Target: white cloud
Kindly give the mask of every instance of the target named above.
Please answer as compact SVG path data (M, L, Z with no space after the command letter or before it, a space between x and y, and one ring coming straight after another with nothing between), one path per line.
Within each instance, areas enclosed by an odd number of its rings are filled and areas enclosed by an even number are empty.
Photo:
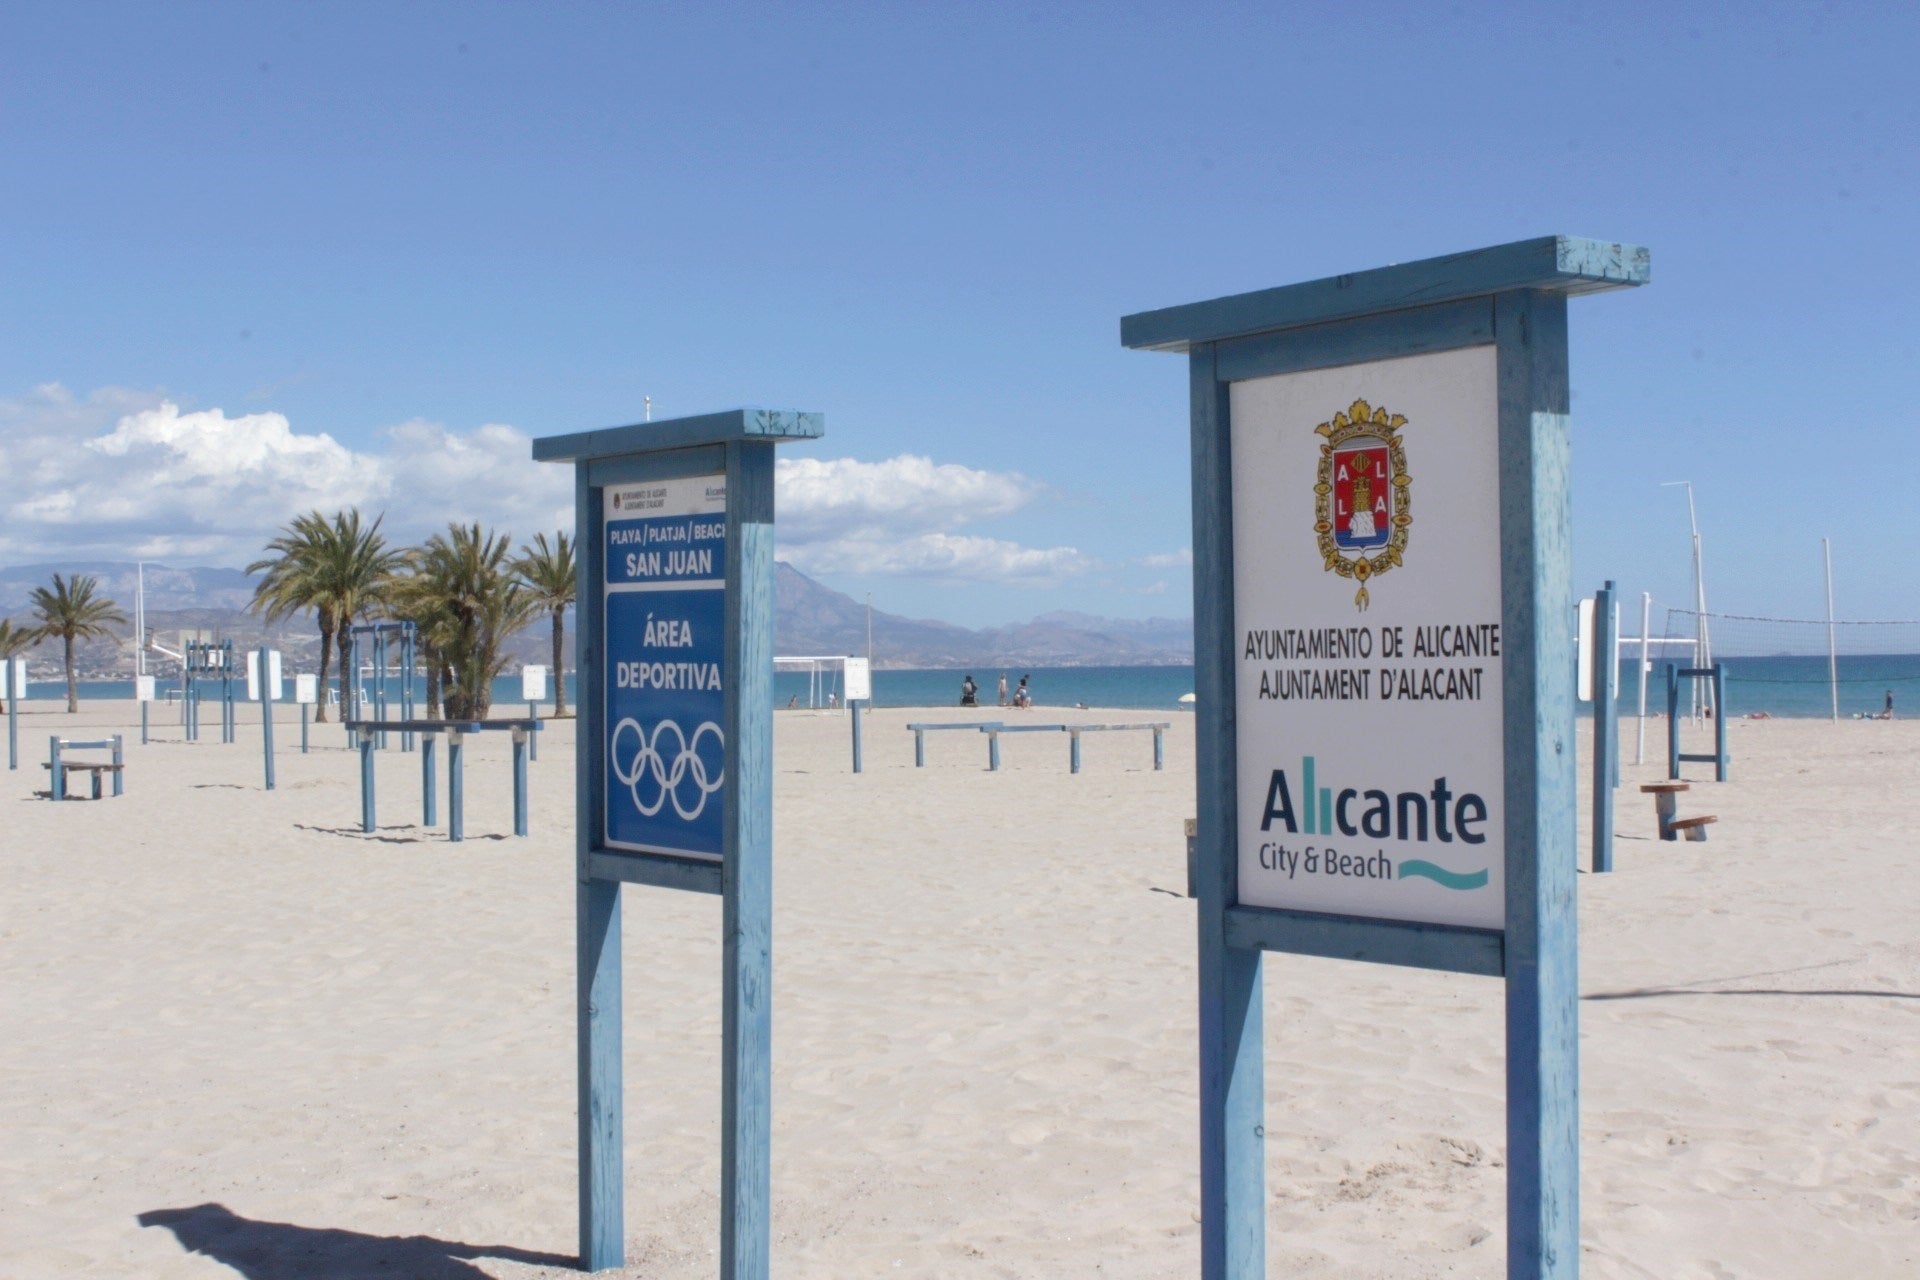
M1192 564L1192 554L1190 549L1184 549L1176 552L1153 554L1141 557L1134 563L1149 568L1189 568Z
M416 541L453 520L475 520L522 535L571 525L571 470L531 463L527 435L495 423L464 432L417 420L388 430L383 452L356 451L324 433L299 433L282 413L264 412L230 417L219 408L189 412L159 396L113 389L80 400L52 384L16 400L0 401L0 473L9 478L0 498L0 557L8 561L146 558L217 564L245 563L295 514L313 508L330 511L356 505L370 514L387 511L386 532L395 540Z
M1045 486L1019 473L978 470L911 454L871 463L850 458L776 460L776 507L780 555L802 571L1032 584L1051 583L1088 570L1093 562L1073 547L1031 548L1010 541L955 532L968 525L1014 514L1044 494Z
M160 393L108 388L81 399L55 383L0 405L0 563L94 559L150 559L182 564L245 564L297 513L358 507L370 516L385 512L384 533L397 542L417 542L451 522L477 521L524 539L541 530L572 529L572 467L531 462L529 436L508 424L486 424L464 431L417 418L385 429L377 449L355 449L323 432L302 432L282 413L187 410ZM1011 516L1046 494L1045 486L1025 476L904 455L875 463L851 459L776 459L779 554L804 571L1027 585L1050 585L1099 567L1071 545L1039 548L967 531L970 526Z

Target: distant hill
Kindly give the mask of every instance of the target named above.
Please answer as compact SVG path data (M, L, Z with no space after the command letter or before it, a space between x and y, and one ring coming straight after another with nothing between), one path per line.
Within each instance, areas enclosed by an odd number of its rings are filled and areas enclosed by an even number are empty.
M871 614L875 665L895 669L1011 665L1044 667L1182 664L1192 662L1192 627L1186 619L1117 620L1070 612L1051 612L1021 624L976 630L944 622L912 619L876 610ZM150 564L145 569L149 634L169 649L177 648L181 630L203 631L247 649L266 643L283 650L295 670L313 670L318 664L319 635L310 615L267 626L246 608L253 582L240 570L217 568L176 569ZM782 562L776 570L776 652L785 656L857 655L867 653L867 606L810 578ZM26 612L31 588L47 584L54 572L90 574L100 580L100 590L132 618L135 598L135 565L103 562L0 568L0 612L17 618ZM77 660L83 676L99 678L132 673L133 645L130 627L122 638L81 645ZM508 642L515 663L550 661L550 631L544 617ZM58 648L44 644L26 655L37 677L57 670ZM570 650L574 619L567 619Z

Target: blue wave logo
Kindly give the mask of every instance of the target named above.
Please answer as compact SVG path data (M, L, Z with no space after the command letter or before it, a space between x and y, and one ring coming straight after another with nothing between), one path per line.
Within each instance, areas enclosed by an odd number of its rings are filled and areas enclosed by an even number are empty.
M1415 859L1402 862L1399 868L1399 878L1420 877L1429 879L1445 888L1462 891L1483 888L1489 883L1489 872L1485 869L1472 873L1462 873L1454 872L1428 861Z

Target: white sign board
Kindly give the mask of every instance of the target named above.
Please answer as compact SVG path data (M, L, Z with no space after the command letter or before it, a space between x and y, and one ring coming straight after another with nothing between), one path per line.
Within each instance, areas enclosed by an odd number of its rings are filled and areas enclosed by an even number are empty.
M1239 902L1254 906L1496 929L1504 927L1504 765L1496 362L1493 346L1234 382L1231 388Z
M11 659L5 663L4 668L9 677L7 681L9 699L27 697L27 665L25 659Z
M267 650L269 700L281 700L284 696L281 652L276 650ZM249 650L246 655L247 697L249 701L259 701L261 697L258 651Z
M137 701L143 703L154 701L156 692L156 677L149 675L137 675L135 679L135 696Z
M548 666L530 664L523 666L521 674L522 700L531 703L543 700L548 697L547 686Z
M844 661L844 680L846 701L870 701L872 697L870 659L849 657Z
M1578 701L1591 702L1594 696L1593 677L1593 655L1597 641L1595 599L1588 597L1578 601L1576 626L1577 664L1576 696Z
M308 673L294 676L295 700L296 704L307 705L315 704L318 699L318 678L316 674Z

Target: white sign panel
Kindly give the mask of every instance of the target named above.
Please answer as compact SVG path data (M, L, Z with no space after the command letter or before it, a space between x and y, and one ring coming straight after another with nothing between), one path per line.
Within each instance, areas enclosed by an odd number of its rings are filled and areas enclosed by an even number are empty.
M547 678L548 668L544 665L524 665L521 672L522 700L528 702L537 702L547 698Z
M1577 701L1590 702L1594 696L1593 673L1593 655L1597 642L1595 600L1590 597L1578 600L1576 628Z
M849 657L844 662L845 701L870 701L872 697L870 659Z
M1492 346L1236 382L1231 390L1240 903L1351 916L1494 928L1504 927L1504 759L1496 367Z
M27 698L27 662L23 659L12 659L5 662L4 671L8 676L8 698Z
M318 701L318 678L316 674L297 674L294 679L295 689L295 700L297 704L312 705Z
M155 701L156 692L156 677L149 675L137 675L135 679L135 696L137 701L143 703Z
M284 696L281 652L276 650L267 650L267 659L269 700L281 700ZM259 701L261 697L258 651L248 650L246 656L247 700Z

